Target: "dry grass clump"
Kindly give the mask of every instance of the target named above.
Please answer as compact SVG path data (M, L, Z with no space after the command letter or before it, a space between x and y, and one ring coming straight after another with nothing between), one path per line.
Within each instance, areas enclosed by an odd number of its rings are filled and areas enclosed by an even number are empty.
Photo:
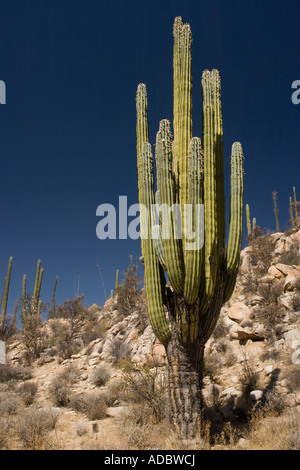
M144 404L131 404L124 411L119 418L120 435L122 432L122 437L125 447L133 450L150 449L163 443L169 432L169 427L166 420L157 421L156 417L153 413L153 411L147 404L143 403ZM126 433L124 433L124 429L126 429Z
M263 416L257 415L253 417L248 435L246 436L248 444L247 448L250 450L300 450L300 417L299 412L290 411L280 416L271 416L273 415Z

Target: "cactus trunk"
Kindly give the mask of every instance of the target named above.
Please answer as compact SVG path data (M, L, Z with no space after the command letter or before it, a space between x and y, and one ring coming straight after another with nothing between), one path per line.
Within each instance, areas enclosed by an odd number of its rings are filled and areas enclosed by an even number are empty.
M187 438L194 437L198 430L202 402L201 395L204 346L215 328L222 306L232 295L238 271L242 236L243 208L243 152L240 142L233 143L231 158L231 191L229 232L227 248L225 244L225 207L223 153L223 141L220 76L217 70L204 70L202 78L203 115L202 143L198 137L192 137L192 115L191 36L190 25L183 25L180 16L174 22L174 119L173 123L174 139L172 143L170 122L165 119L161 121L157 135L155 155L156 163L156 194L154 190L153 157L148 137L147 106L147 96L145 84L139 84L136 97L137 115L137 153L142 252L144 268L144 279L149 318L155 334L165 347L169 365L169 398L171 419L175 428ZM159 216L155 212L154 205L159 206ZM199 214L204 205L204 218Z
M5 284L3 296L3 300L1 318L0 327L0 331L1 335L4 333L5 327L6 314L8 299L9 290L11 273L13 257L10 257L8 265L7 275L5 280Z

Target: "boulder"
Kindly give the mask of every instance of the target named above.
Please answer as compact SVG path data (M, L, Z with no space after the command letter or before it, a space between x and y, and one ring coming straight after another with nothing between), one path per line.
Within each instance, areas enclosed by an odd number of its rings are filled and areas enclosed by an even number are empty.
M284 292L295 290L300 288L300 270L296 269L293 269L287 276L285 280L284 287Z
M249 339L255 341L263 341L264 337L259 335L258 333L247 328L247 329L242 327L238 325L233 325L229 332L229 336L231 340L247 340Z
M245 305L245 304L241 302L236 302L233 306L229 308L228 313L228 317L232 320L238 323L241 323L245 318L249 318L251 314L251 312L250 308Z

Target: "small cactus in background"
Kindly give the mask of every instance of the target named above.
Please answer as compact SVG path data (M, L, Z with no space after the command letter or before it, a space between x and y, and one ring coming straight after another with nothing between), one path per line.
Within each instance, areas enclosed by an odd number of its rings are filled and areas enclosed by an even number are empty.
M246 204L245 208L246 212L247 228L248 237L250 237L252 234L251 222L250 213L250 208L248 204Z
M51 314L52 318L55 318L56 314L56 309L55 300L56 290L58 281L58 277L57 275L55 281L52 295L51 310Z
M222 305L229 299L234 289L239 263L242 235L243 203L243 152L240 142L233 143L231 158L231 195L228 243L225 247L225 207L222 130L221 87L219 72L204 70L202 77L203 115L203 128L202 143L198 137L192 137L192 117L191 30L188 24L182 24L181 17L176 17L174 25L174 55L173 59L174 81L174 142L171 141L170 123L166 120L161 121L156 141L156 173L157 193L154 192L153 158L148 134L146 85L139 84L136 97L137 115L137 154L139 197L141 216L141 240L144 270L144 278L149 318L153 329L157 337L165 347L169 365L169 395L171 418L176 429L187 437L195 436L200 420L202 399L201 394L204 347L217 322ZM196 210L204 204L204 224L201 228L199 237L204 243L203 248L189 249L190 238L188 234L195 231ZM176 224L175 215L171 215L169 226L165 222L164 206L169 208L179 203L183 223L181 227ZM150 215L158 199L162 208L158 223ZM183 229L181 238L175 231ZM170 285L166 281L164 271L166 271ZM154 231L156 235L155 242L152 238Z
M40 295L42 284L44 270L41 266L41 260L37 260L37 264L34 288L32 297L30 298L26 292L27 282L27 277L25 273L23 277L22 292L22 318L23 330L25 330L27 321L30 317L35 316L40 317L42 309L42 302L40 298Z
M115 289L115 293L116 295L118 290L119 284L119 271L117 268L116 273L116 278Z
M277 207L277 192L275 191L273 191L272 194L273 197L274 211L276 223L276 232L280 232L280 230L278 216L279 211Z
M3 335L5 327L6 314L7 308L8 299L10 282L13 258L11 257L10 256L8 266L7 275L5 279L5 284L3 293L2 306L1 318L0 327L0 334Z
M292 197L289 198L289 203L290 219L292 228L296 227L295 226L295 220L293 212L293 204Z
M23 277L22 294L22 320L23 326L24 326L28 316L28 312L26 298L26 291L27 277L25 273Z
M295 217L296 221L298 217L298 203L296 195L296 190L294 186L293 188L294 204Z

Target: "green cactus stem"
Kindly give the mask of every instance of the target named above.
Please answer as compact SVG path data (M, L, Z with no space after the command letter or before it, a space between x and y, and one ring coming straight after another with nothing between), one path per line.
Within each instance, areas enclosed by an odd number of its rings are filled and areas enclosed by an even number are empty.
M58 276L56 276L53 290L52 297L51 308L51 312L52 318L55 318L56 314L56 306L55 299L56 291L58 280Z
M247 229L248 237L251 237L252 233L251 223L250 212L250 208L248 204L246 204L245 209L246 213Z
M295 221L293 211L293 204L292 197L289 198L289 203L290 219L292 228L296 227L295 226Z
M118 290L119 284L119 271L117 268L116 272L116 276L115 289L115 293L116 295Z
M5 324L7 307L9 291L10 282L13 258L11 256L9 259L7 274L5 281L2 306L1 318L0 327L0 334L2 335L4 332L5 328Z
M223 133L221 103L221 82L218 70L204 71L202 77L202 139L192 136L192 95L191 50L192 38L190 26L182 23L181 17L176 17L173 30L174 39L173 60L174 97L173 142L170 122L165 119L160 122L155 144L156 188L154 192L153 156L149 139L147 113L148 108L146 85L139 83L136 96L137 120L137 156L142 252L144 268L144 280L149 318L154 332L166 350L169 367L169 392L170 412L175 428L189 437L195 435L200 420L203 358L205 344L212 333L219 317L221 307L232 295L238 271L242 238L244 177L243 164L244 157L241 143L233 143L231 154L231 191L229 233L226 248L225 202L223 156ZM203 224L197 210L204 206ZM190 243L201 241L200 245ZM156 212L159 205L159 218Z
M22 322L24 327L26 321L28 317L28 313L26 299L26 291L27 277L25 273L23 277L22 292Z
M296 191L295 187L293 187L293 191L294 203L295 221L297 222L298 216L298 203L296 195Z

